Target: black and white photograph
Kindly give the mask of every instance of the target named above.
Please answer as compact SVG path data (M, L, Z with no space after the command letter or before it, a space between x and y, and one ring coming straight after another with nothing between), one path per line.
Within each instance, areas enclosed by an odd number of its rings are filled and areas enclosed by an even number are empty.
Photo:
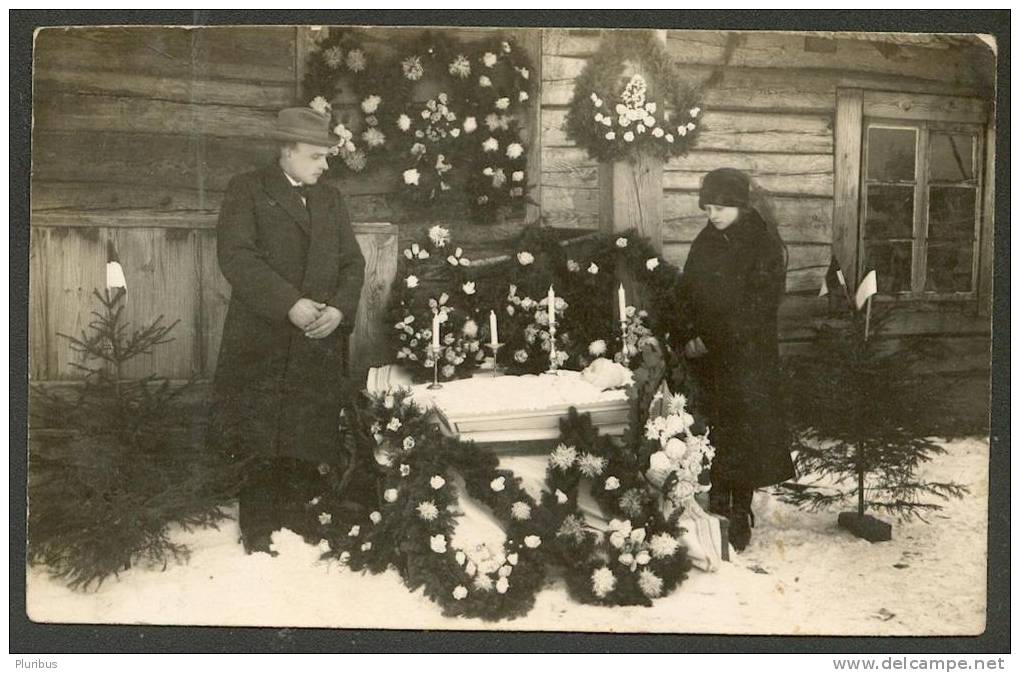
M475 25L258 24L247 25L74 25L37 27L33 38L28 269L28 414L25 609L34 623L463 631L821 636L979 636L988 629L990 460L1000 443L990 429L996 169L996 117L997 39L984 33Z

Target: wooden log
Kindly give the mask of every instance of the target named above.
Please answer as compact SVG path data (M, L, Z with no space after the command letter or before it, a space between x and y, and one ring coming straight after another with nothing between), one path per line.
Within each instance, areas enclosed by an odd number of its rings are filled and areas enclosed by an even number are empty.
M157 72L122 72L83 68L74 64L65 64L58 68L35 70L33 84L35 101L39 100L41 92L56 92L117 97L134 97L188 103L199 105L229 105L276 110L294 104L293 83L257 80L243 81L173 77Z
M862 93L859 89L842 89L838 91L835 124L833 233L833 254L838 259L849 287L856 287L857 271L857 252L859 225L859 195L862 124L863 120Z
M639 154L634 161L620 161L599 165L599 228L605 232L622 232L635 228L641 236L648 238L654 248L661 251L663 236L662 231L663 209L662 176L662 161L656 158Z
M352 364L352 375L356 381L362 381L369 367L382 365L391 362L392 354L387 349L390 326L385 318L393 283L397 272L398 252L398 228L392 224L382 223L359 223L356 227L356 234L365 259L365 279L351 344Z
M868 514L860 515L857 511L851 512L841 512L838 516L838 526L850 532L855 536L873 542L888 541L892 539L892 525Z
M50 257L46 254L48 235L43 231L30 231L29 274L29 306L28 339L29 375L32 380L50 379L48 353L57 345L51 345L52 338L48 318L48 285Z
M244 139L266 139L275 124L277 108L233 105L201 104L163 100L133 96L120 96L66 92L45 87L37 90L33 110L37 129L47 131L84 132L139 133L214 136L234 139L234 142L245 143Z
M830 243L832 239L832 199L823 197L797 197L765 195L762 200L775 217L781 238L786 244L803 243ZM676 192L671 190L664 193L664 239L668 241L693 241L698 232L705 226L707 218L698 205L698 196L696 192Z
M129 27L96 27L42 28L35 37L34 66L40 72L64 69L140 72L154 73L183 80L219 78L238 80L253 80L294 83L294 44L292 26L246 27L242 26L193 28L133 26Z
M832 152L832 134L829 115L786 113L729 112L706 110L703 116L704 127L697 139L696 146L698 150L715 150L731 152L769 152L823 154ZM568 139L563 128L566 115L566 110L546 107L542 111L542 134L544 147L570 147L575 144Z

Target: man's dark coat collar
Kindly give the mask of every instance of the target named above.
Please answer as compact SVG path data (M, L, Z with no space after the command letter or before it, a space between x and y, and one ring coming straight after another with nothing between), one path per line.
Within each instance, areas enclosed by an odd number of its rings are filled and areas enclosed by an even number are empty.
M306 234L310 234L310 225L309 210L302 202L300 196L293 187L281 168L275 164L271 164L262 169L260 176L263 187L273 200L280 204L302 229Z

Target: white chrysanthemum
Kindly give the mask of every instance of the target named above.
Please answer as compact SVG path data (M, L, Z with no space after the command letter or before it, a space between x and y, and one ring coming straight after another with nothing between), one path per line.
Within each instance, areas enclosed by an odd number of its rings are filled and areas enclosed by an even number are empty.
M487 152L493 152L499 150L499 143L495 138L490 136L489 138L482 142L482 149Z
M609 141L615 140L617 134L613 131L607 131L604 136L606 140L611 140Z
M418 504L416 509L420 518L426 521L434 521L438 516L439 510L433 501L425 501Z
M381 513L377 511L373 511L369 516L370 521L374 524L379 524L382 519Z
M380 96L372 94L361 101L361 108L365 114L373 114L377 111L382 100Z
M678 540L668 533L660 533L653 536L649 541L649 548L653 557L657 559L662 559L667 558L675 554L678 549L680 544Z
M413 185L417 186L419 184L420 176L419 172L414 168L403 171L403 177L404 183L408 185Z
M511 179L516 182L520 182L524 180L524 171L518 171L520 170L512 172Z
M490 488L495 492L502 492L505 488L506 481L505 477L501 476L494 479L490 482Z
M323 59L327 66L333 69L337 69L343 64L344 58L344 51L338 46L333 46L323 52Z
M473 583L475 588L482 591L491 591L493 587L493 581L491 577L483 573L479 573L475 578Z
M506 154L510 159L515 159L519 157L523 154L524 150L523 146L519 143L512 143L507 147Z
M531 507L526 502L518 501L511 506L511 515L514 519L523 521L529 519L531 515Z
M420 80L424 73L424 69L420 58L416 56L412 56L402 61L402 69L405 77L410 80L415 81Z
M510 101L508 97L501 97L495 101L495 107L500 110L504 110L508 108L510 104Z
M397 125L400 130L405 132L409 130L411 126L411 121L410 117L406 114L401 114L397 120Z
M660 263L658 258L649 258L645 264L647 271L654 271L658 267Z
M529 265L533 263L535 259L531 253L527 251L522 251L517 254L517 259L519 263L523 266Z
M385 141L385 136L378 128L372 127L362 133L362 138L367 146L374 148L383 145Z
M491 52L486 52L482 58L483 64L487 67L491 68L496 64L497 60L497 55Z
M329 114L331 109L330 103L322 96L317 96L308 104L311 108L320 114L325 115Z
M450 240L450 231L442 226L436 225L428 229L428 236L435 247L444 247Z
M593 593L599 598L604 598L615 589L617 580L615 576L608 567L603 567L593 571L591 580Z
M661 596L663 585L663 580L648 569L642 569L639 575L638 584L642 592L649 598L655 598Z
M478 84L482 87L491 87L492 83L489 77L483 75L483 76L479 77Z
M529 356L526 350L520 349L514 353L514 359L519 363L523 363L527 361ZM508 312L511 308L513 307L508 307Z
M415 439L411 436L406 436L403 441L403 446L404 450L409 451L413 449L415 445Z
M505 594L509 588L509 583L508 578L504 577L500 577L495 584L496 591L501 594Z
M602 457L596 456L590 453L585 453L580 455L577 462L578 468L584 476L592 478L600 475L605 468L607 463L606 459Z
M620 486L620 482L618 478L614 476L610 476L610 477L606 479L604 487L606 491L612 491L618 489Z
M384 491L384 500L389 503L392 503L396 501L398 497L398 490L395 488L391 488Z
M471 116L465 118L462 127L465 133L470 133L474 132L477 128L477 121L475 117Z
M386 427L391 431L395 432L398 431L401 426L401 422L399 418L393 417L388 423Z
M399 467L399 472L402 477L407 477L410 473L410 466L406 464L401 464Z
M354 49L348 52L346 61L348 69L354 72L362 72L366 67L366 58L364 52L359 49Z
M432 489L437 490L442 488L446 484L446 480L440 475L434 475L430 480L430 485Z
M436 553L442 554L446 552L447 548L447 542L445 536L441 534L430 536L430 549Z
M599 339L591 342L588 347L588 353L597 358L606 352L607 348L606 341Z
M468 589L462 585L459 585L453 589L452 594L455 600L461 600L467 597L468 593Z
M577 452L575 447L566 445L561 442L553 451L550 455L550 460L551 464L559 469L564 470L569 469L574 463L577 457Z
M531 549L538 548L541 544L541 538L536 535L529 535L524 538L524 542L525 546Z
M449 68L449 73L454 76L463 79L467 78L470 74L471 68L470 62L464 55L458 55L450 65Z
M634 133L630 131L626 131L628 132L625 132L623 138L625 142L632 142L634 139Z
M588 268L587 270L589 273L594 275L598 273L599 269L598 265L594 262L592 262Z

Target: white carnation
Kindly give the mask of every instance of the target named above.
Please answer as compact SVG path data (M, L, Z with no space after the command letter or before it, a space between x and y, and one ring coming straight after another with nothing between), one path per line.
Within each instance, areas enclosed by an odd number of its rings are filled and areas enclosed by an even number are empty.
M420 178L420 174L417 169L412 169L404 170L403 175L404 183L408 185L413 185L418 186Z
M441 534L430 536L430 549L436 553L442 554L446 552L447 548L447 542L445 536Z
M536 535L529 535L524 538L524 542L525 546L531 549L538 548L541 544L541 538Z
M529 519L531 516L531 507L526 502L518 501L511 506L511 515L514 519L523 521Z
M504 490L506 481L505 477L501 476L494 479L490 482L490 488L495 492L500 492Z
M452 593L453 597L457 600L461 600L467 597L468 593L468 589L462 585L457 585L459 586L455 587Z
M649 258L645 264L647 271L654 271L658 267L660 263L658 258Z
M603 567L593 571L591 580L593 592L598 598L604 598L615 589L617 580L611 570L607 567Z

